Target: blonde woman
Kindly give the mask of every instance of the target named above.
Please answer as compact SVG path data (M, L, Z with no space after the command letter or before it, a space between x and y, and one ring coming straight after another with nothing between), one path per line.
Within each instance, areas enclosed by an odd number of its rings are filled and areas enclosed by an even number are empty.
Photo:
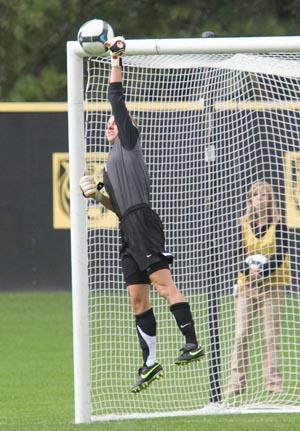
M225 391L225 397L243 393L246 388L246 375L249 362L249 347L253 326L253 319L256 311L260 311L263 354L263 364L264 386L267 391L274 393L283 393L283 385L282 376L279 369L278 346L278 341L280 333L280 311L283 300L284 286L291 283L290 266L288 251L288 233L286 225L282 223L271 186L266 181L257 181L251 186L248 198L246 213L241 219L241 229L243 264L238 276L237 289L235 301L235 319L236 329L234 347L231 363L231 373L227 389Z

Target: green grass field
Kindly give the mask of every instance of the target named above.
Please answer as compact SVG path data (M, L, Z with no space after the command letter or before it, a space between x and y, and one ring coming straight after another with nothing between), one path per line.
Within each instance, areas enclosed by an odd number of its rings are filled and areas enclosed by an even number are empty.
M214 430L219 428L223 431L258 431L268 429L268 431L300 431L300 414L277 414L225 415L136 420L94 423L89 425L74 425L73 396L71 295L65 292L45 293L0 293L0 330L1 334L0 377L1 384L0 407L0 430L41 431L98 430L113 431L120 430L133 431L142 429L146 431L152 430L175 431L184 429L192 431Z

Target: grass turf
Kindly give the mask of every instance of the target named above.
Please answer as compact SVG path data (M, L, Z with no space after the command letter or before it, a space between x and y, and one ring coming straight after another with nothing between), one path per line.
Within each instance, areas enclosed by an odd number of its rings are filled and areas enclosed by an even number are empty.
M98 423L87 425L74 425L73 420L72 332L71 311L71 294L64 292L44 293L0 293L0 338L1 342L0 371L1 390L0 401L0 429L11 431L40 431L99 430L112 431L119 430L134 431L142 428L146 431L155 430L172 430L209 431L220 427L224 431L234 430L249 431L258 431L268 428L269 431L298 431L300 427L300 414L266 414L206 416L153 419Z

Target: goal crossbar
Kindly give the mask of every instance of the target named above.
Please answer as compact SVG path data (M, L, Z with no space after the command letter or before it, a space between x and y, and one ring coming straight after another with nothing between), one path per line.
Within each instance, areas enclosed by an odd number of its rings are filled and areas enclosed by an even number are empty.
M196 54L207 53L212 54L223 53L268 52L300 52L300 36L272 36L270 37L239 37L217 38L193 38L137 39L126 39L126 56L135 55L158 55L181 54ZM84 52L77 41L68 42L69 49L79 56L88 57L89 55Z

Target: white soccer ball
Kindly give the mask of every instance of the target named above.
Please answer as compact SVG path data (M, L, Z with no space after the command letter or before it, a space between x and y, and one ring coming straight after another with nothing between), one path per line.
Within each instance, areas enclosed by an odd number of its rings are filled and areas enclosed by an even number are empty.
M257 267L259 268L266 264L268 260L266 256L259 254L255 254L253 255L249 255L251 256L247 257L246 262L250 267Z
M104 43L108 40L114 37L114 32L111 26L107 22L100 19L94 19L89 21L82 25L78 32L77 39L83 49L87 54L94 55L102 55L105 51L104 47Z

